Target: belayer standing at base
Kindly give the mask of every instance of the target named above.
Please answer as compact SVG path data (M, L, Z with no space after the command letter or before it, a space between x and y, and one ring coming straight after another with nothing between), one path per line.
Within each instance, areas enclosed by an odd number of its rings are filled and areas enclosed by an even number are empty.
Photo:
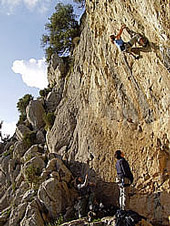
M128 208L128 201L129 203L128 194L128 189L131 184L132 184L133 180L133 175L131 171L128 163L123 156L122 152L119 150L118 149L115 153L115 157L117 160L116 164L117 176L117 180L119 187L120 192L119 201L120 209L124 210Z
M134 59L139 59L140 55L134 55L132 52L132 47L135 43L139 43L141 46L146 47L147 43L147 41L139 34L134 34L134 36L127 42L123 41L121 37L123 30L126 29L126 25L122 25L120 30L118 34L116 35L110 35L111 41L114 44L118 47L121 51L130 53L134 57L136 58Z

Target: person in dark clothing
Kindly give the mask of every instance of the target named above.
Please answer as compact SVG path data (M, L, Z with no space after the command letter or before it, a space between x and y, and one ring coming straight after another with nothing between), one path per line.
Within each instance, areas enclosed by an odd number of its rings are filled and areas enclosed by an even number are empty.
M85 216L89 210L91 211L93 210L93 206L95 197L94 193L95 185L94 183L89 181L88 179L88 175L86 174L84 181L83 180L81 177L78 177L76 181L76 186L79 192L80 197L79 195L77 206L76 207L78 211L78 217L80 218Z
M120 195L119 200L120 207L123 211L124 210L126 206L127 209L128 202L127 198L128 188L133 182L133 175L131 171L128 163L123 156L121 151L119 150L118 149L115 153L115 157L117 160L116 164L117 176L117 180L119 187L120 191Z

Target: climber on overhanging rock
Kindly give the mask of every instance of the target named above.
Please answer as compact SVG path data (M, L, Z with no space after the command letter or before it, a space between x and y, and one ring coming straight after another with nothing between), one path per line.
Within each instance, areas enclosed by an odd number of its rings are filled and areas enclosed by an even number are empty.
M117 175L117 179L116 181L118 184L120 191L119 199L120 209L124 210L126 208L127 210L128 206L128 201L129 203L128 194L128 187L132 184L133 180L133 175L131 171L128 163L123 156L123 153L119 150L118 149L115 153L115 157L117 160L116 165Z
M122 25L120 30L118 34L116 35L110 35L111 41L114 44L118 47L121 51L130 53L134 57L136 58L134 59L139 59L140 57L139 53L138 55L134 55L132 52L132 46L137 43L143 47L146 47L148 43L148 40L147 40L139 34L135 34L134 32L134 36L127 42L124 42L121 37L123 30L126 29L126 25Z

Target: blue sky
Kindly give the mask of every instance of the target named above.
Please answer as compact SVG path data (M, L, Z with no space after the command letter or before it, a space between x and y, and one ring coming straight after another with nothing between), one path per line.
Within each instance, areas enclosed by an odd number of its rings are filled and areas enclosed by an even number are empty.
M0 28L1 32L0 37L0 101L1 105L0 110L0 121L3 120L3 134L12 134L15 129L15 125L18 120L18 112L16 106L16 104L21 97L28 93L36 97L39 95L39 90L44 88L47 84L46 68L43 49L40 46L40 40L43 33L45 33L44 26L48 21L48 19L54 11L55 6L59 1L66 4L74 2L70 0L55 1L53 0L0 0Z

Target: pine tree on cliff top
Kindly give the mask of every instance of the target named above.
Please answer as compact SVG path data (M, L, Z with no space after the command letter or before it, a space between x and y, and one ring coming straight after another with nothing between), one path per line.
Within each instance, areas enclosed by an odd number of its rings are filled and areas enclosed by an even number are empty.
M78 36L78 23L75 19L76 15L73 12L73 6L69 4L65 5L61 4L63 3L58 3L55 8L55 11L49 19L49 23L45 24L45 29L47 32L47 34L43 34L41 41L41 46L45 49L45 53L47 62L49 62L50 58L53 53L56 53L61 56L63 54L67 55L70 51L72 46L72 41L74 37Z

